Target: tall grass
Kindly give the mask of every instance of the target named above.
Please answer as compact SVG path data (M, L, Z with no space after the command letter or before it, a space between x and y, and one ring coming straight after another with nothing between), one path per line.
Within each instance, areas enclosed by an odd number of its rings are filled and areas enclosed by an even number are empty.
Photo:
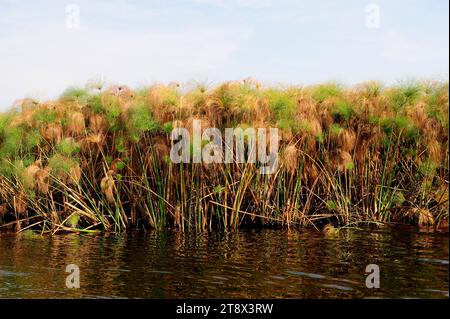
M316 227L321 224L347 225L378 222L404 222L441 228L448 227L449 125L448 83L432 82L413 82L386 88L381 83L370 82L351 87L330 83L308 87L263 87L252 79L239 82L228 82L212 88L196 85L187 90L179 85L158 85L134 91L124 86L94 89L70 88L56 101L41 103L25 99L19 109L0 114L0 228L14 227L16 231L31 228L54 233L60 231L121 231L135 227L160 229L175 227L184 230L199 230L253 226ZM171 148L170 131L175 127L192 128L193 119L201 119L204 127L277 127L281 130L279 164L275 174L264 175L258 174L258 165L237 163L211 164L173 164L168 156Z

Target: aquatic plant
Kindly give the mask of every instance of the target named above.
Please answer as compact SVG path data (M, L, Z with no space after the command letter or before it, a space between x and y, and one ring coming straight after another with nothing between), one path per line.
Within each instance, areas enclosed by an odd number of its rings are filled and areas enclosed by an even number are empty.
M318 227L328 234L338 234L339 227L368 223L408 222L425 227L448 228L449 126L448 82L407 82L390 88L376 82L368 82L349 87L334 83L302 87L265 87L253 79L223 83L215 88L193 83L185 87L175 83L168 85L159 84L134 91L124 86L75 88L67 89L57 101L42 103L24 100L20 109L0 114L0 188L1 228L13 227L17 231L30 228L53 233L60 231L90 232L95 231L121 231L132 228L149 228L162 229L169 227L200 231L217 228L236 228L242 226ZM274 174L262 175L258 173L258 165L247 163L172 163L169 156L172 144L170 134L173 128L184 127L191 131L195 119L201 119L203 127L214 126L222 130L228 127L279 127L280 133L279 166Z

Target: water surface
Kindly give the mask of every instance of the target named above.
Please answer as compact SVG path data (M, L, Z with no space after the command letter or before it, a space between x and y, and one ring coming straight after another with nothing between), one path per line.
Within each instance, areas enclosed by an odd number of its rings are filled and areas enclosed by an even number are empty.
M338 237L328 238L316 231L256 230L216 234L184 234L178 231L156 232L136 232L123 235L92 235L20 236L4 233L0 235L0 298L253 298L449 298L449 234L424 232L412 227L397 227L392 229L343 232ZM366 274L365 269L368 264L376 264L380 266L381 280L379 289L368 289L365 284ZM67 264L77 264L80 269L80 289L66 289Z

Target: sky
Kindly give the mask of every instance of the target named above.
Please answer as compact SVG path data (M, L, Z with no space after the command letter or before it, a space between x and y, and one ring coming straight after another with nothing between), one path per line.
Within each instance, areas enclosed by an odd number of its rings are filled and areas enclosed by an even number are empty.
M337 81L349 85L368 80L378 80L390 85L406 79L448 79L449 61L449 2L445 0L382 0L378 1L352 0L337 1L329 0L149 0L145 1L101 0L42 1L18 0L0 0L0 110L5 110L17 99L29 96L43 100L55 98L69 86L82 86L91 79L102 78L111 83L140 87L157 82L194 81L210 84L228 80L238 80L251 76L268 85L283 84L305 85L329 81Z

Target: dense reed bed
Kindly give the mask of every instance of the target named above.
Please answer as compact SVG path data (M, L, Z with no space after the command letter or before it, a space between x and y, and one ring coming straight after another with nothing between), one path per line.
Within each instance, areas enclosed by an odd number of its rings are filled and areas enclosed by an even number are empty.
M12 228L17 231L31 229L54 233L61 231L121 231L132 228L157 228L175 227L184 230L203 230L247 226L320 227L327 225L354 227L362 223L405 222L442 229L448 228L449 132L448 82L414 82L387 88L373 81L348 88L334 83L303 87L263 87L252 78L237 82L229 82L210 88L200 85L155 85L145 89L133 90L123 86L104 87L100 84L68 89L58 100L40 103L31 99L21 100L14 109L0 115L0 229ZM204 127L278 127L280 131L279 166L274 174L258 174L258 164L241 163L215 164L173 164L169 157L171 145L170 133L175 126L191 129L193 119L201 119Z

